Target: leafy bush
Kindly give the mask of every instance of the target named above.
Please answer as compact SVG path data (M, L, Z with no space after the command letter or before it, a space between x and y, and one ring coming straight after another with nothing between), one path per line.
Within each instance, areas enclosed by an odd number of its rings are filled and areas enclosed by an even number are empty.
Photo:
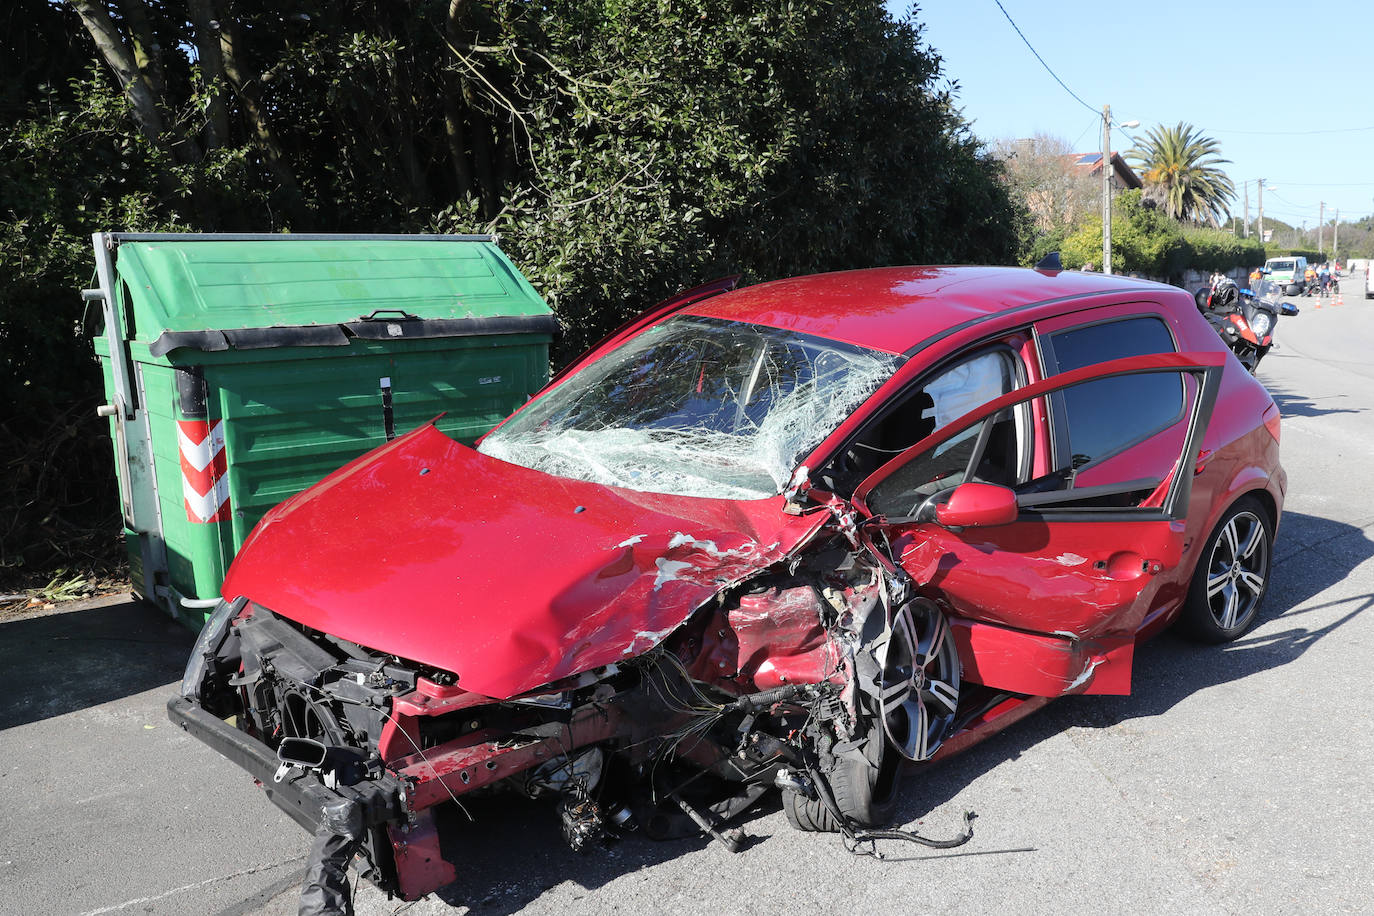
M1177 279L1187 269L1209 272L1253 267L1263 264L1266 252L1257 239L1244 239L1220 230L1184 227L1157 209L1143 204L1140 191L1125 191L1115 200L1112 217L1113 271L1121 273L1136 273L1171 281ZM1066 267L1077 267L1088 262L1100 267L1102 244L1101 219L1090 217L1062 242L1061 256Z
M191 12L216 14L198 24L186 21L184 5L107 0L15 0L0 37L0 177L0 255L12 274L0 291L0 392L9 410L0 430L27 460L0 496L0 577L19 563L63 566L61 524L116 531L114 483L104 425L92 412L100 397L99 373L76 329L90 272L89 235L95 230L495 231L569 327L560 362L627 316L675 290L736 271L750 281L821 270L899 263L1011 261L1023 217L1007 196L999 165L980 147L954 107L938 56L923 44L916 21L895 22L872 0L795 4L709 0L683 6L645 0L334 3L206 0ZM120 53L143 58L139 78L122 87L111 76ZM103 17L117 26L98 47L88 34ZM79 479L81 497L49 485Z
M1187 266L1202 272L1226 272L1236 268L1252 268L1262 265L1267 257L1263 244L1256 238L1245 239L1220 230L1210 229L1185 228L1182 233L1191 250L1191 257Z
M1015 212L1000 181L1000 165L981 150L936 84L940 59L920 44L916 25L894 23L867 2L755 6L715 0L677 10L649 0L608 3L563 0L543 5L535 23L549 65L531 68L515 51L501 63L519 96L534 100L524 116L531 135L529 158L548 179L516 187L496 224L504 244L559 313L570 331L559 359L565 359L637 310L685 286L726 273L742 272L745 282L826 270L911 262L1008 261L1015 249ZM470 215L460 204L440 214L434 226L455 231L469 225Z
M1060 253L1062 262L1065 267L1076 268L1085 262L1067 260L1069 252L1065 251L1065 243L1069 233L1066 229L1061 228L1037 236L1033 236L1023 243L1018 262L1023 266L1032 267L1050 254L1056 252ZM1100 255L1100 233L1097 251Z
M1142 205L1140 191L1125 191L1115 199L1112 213L1113 271L1119 273L1139 273L1156 277L1170 277L1186 267L1188 250L1178 225L1159 210ZM1065 239L1061 256L1067 268L1090 263L1100 270L1102 249L1102 224L1100 216L1087 218L1081 226Z
M1271 243L1265 247L1265 259L1275 257L1303 257L1313 264L1319 263L1330 257L1330 252L1323 253L1315 249L1304 249L1289 247L1284 247Z

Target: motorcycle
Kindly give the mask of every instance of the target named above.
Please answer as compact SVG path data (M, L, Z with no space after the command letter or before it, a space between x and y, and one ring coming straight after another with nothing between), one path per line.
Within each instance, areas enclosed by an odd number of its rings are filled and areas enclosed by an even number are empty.
M1279 315L1294 316L1300 313L1298 307L1290 303L1280 301L1282 287L1263 277L1252 289L1240 289L1232 280L1224 279L1211 289L1206 304L1200 307L1200 311L1249 372L1254 373L1259 363L1273 345L1273 336Z
M1334 275L1327 278L1323 281L1320 280L1305 287L1301 295L1308 297L1324 297L1333 295L1339 292L1339 282Z

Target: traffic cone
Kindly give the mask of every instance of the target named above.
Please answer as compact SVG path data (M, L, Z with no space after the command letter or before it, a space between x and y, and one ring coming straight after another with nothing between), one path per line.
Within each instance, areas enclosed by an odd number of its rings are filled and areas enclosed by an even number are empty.
M1334 304L1338 306L1343 305L1343 296L1338 291L1336 301Z

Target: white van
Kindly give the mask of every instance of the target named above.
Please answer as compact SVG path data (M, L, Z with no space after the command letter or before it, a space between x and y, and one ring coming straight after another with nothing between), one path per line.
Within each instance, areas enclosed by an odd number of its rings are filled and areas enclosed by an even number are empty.
M1296 256L1270 258L1266 261L1265 268L1270 280L1284 290L1285 294L1291 296L1299 295L1306 285L1305 276L1308 264L1305 257Z

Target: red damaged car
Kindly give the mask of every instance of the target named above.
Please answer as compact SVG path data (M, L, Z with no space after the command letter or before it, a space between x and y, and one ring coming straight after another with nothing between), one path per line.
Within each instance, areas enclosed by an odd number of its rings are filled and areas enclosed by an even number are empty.
M1135 645L1175 621L1203 640L1230 641L1251 627L1265 592L1285 488L1276 404L1229 352L1181 289L1112 276L1000 268L910 267L807 276L731 291L705 286L646 313L581 358L471 450L426 425L366 455L273 510L248 539L224 583L224 600L202 632L171 718L258 777L271 798L317 834L305 896L326 909L350 861L385 890L413 899L454 880L463 844L481 836L462 811L464 796L505 792L550 799L571 845L636 828L654 837L704 829L733 844L724 824L776 785L795 827L861 834L891 813L904 763L950 755L1062 694L1128 694Z

